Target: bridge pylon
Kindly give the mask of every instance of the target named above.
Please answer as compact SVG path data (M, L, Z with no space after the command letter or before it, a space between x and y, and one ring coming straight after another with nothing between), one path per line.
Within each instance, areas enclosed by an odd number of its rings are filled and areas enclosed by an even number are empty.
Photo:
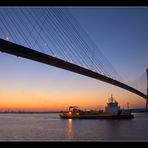
M147 75L147 93L146 106L146 110L148 110L148 68L146 69Z

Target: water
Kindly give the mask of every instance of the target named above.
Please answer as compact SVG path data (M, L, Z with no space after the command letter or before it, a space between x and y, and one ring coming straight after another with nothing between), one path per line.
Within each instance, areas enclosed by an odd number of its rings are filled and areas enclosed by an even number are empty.
M16 114L8 113L2 114L1 112L0 117L0 141L148 141L148 113L134 113L135 119L131 120L87 120L85 119L81 120L75 119L77 120L67 119L60 119L58 114L57 113L31 114Z

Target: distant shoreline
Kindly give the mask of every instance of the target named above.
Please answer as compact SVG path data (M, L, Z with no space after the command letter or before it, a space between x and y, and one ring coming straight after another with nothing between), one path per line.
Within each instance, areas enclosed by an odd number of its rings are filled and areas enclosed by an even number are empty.
M60 113L63 111L0 111L0 114L6 114L4 113L8 114L6 113L17 114L36 114L49 113ZM129 109L133 112L131 113L148 113L148 110L144 109Z

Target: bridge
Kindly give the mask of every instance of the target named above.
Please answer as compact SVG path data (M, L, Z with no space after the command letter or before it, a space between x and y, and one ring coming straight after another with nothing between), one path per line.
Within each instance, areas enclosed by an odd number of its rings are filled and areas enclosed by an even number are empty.
M145 99L147 99L147 95L125 84L113 79L95 72L85 68L79 66L65 61L49 55L45 54L29 48L24 47L20 45L15 44L4 40L2 39L0 39L0 51L17 56L18 58L19 56L21 57L32 60L40 62L46 64L54 66L60 68L68 70L79 74L83 75L99 80L106 82L119 87L125 89L142 97ZM147 68L147 72L148 74L148 70Z
M1 37L0 42L0 51L3 52L14 55L18 57L22 57L27 59L36 61L42 63L60 68L89 77L98 80L111 84L124 89L138 95L143 98L146 99L146 108L148 108L148 81L147 84L147 94L145 94L142 92L120 81L113 78L112 78L110 74L104 72L106 70L103 70L103 74L102 73L88 67L81 66L80 64L74 63L70 61L70 62L64 59L44 53L39 51L35 50L34 46L29 45L28 47L20 44L11 42L8 38L6 39L2 39ZM100 62L98 61L93 61L90 57L91 64L95 65L94 67L98 67L95 64L95 62ZM34 42L34 43L39 45L36 38ZM24 36L23 32L20 32L20 36ZM82 46L81 44L83 43L84 44L86 42L84 41L81 43L78 43ZM77 46L73 43L73 45L70 45L74 47ZM72 40L68 40L71 42L68 44L72 44ZM25 15L23 10L19 10L24 14ZM40 46L41 49L39 50L43 50L43 47ZM148 77L148 68L147 70L147 79ZM39 31L37 35L39 35L41 34ZM87 61L83 61L83 64L87 63L85 62ZM63 28L59 28L60 32L62 29ZM29 42L27 41L29 40L25 39L26 42ZM86 47L83 45L88 51L87 47ZM44 24L44 21L47 19L44 19L43 22ZM80 53L77 53L77 57L79 54ZM40 37L40 39L45 40ZM8 30L8 28L4 27ZM79 30L81 29L79 26ZM79 37L77 34L77 38ZM100 65L102 64L98 65L102 68ZM71 47L70 46L66 46L69 47Z

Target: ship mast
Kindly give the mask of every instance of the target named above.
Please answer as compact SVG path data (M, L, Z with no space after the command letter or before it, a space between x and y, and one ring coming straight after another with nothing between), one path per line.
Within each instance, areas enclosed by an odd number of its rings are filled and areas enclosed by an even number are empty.
M111 93L111 99L110 97L111 101L112 103L114 99L113 98L113 97Z

